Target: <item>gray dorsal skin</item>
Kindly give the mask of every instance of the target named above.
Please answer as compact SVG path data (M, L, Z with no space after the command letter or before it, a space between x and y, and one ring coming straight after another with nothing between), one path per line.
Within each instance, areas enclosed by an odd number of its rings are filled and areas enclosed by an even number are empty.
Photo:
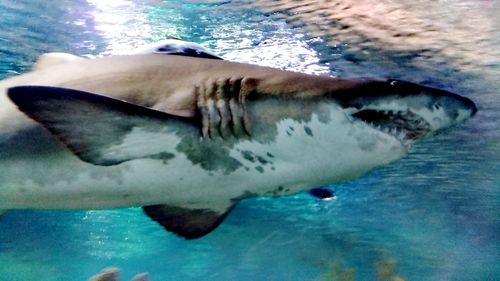
M186 41L175 39L169 39L153 43L140 48L131 54L155 54L172 55L220 60L224 59L211 50L193 42ZM89 58L73 55L73 54L57 52L51 52L40 55L32 68L33 71L47 69L65 63L70 63L88 59Z
M32 70L39 70L46 69L62 64L74 62L82 60L85 60L86 58L78 56L72 54L55 52L49 52L51 53L46 53L39 56L36 62L33 66Z

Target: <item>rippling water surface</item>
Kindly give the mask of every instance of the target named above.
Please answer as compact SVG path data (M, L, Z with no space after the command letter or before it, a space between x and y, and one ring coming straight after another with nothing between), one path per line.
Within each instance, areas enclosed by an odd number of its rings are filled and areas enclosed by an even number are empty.
M500 55L499 6L496 1L321 1L246 1L60 0L54 1L0 0L0 79L27 71L39 55L48 51L60 51L90 56L126 53L146 43L172 37L198 42L231 60L323 75L341 76L392 77L444 88L472 98L479 106L479 113L466 124L417 145L409 157L353 182L334 186L337 200L322 202L303 194L289 197L253 199L242 202L216 231L201 240L185 241L165 232L138 209L90 211L12 211L0 218L0 280L84 280L107 265L120 267L125 281L137 272L149 271L152 280L499 280L500 220Z

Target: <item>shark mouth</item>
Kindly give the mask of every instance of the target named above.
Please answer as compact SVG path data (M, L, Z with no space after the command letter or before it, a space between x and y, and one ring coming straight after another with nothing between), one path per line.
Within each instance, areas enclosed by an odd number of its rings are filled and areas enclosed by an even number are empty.
M364 109L351 115L356 119L362 121L378 131L381 131L394 137L400 141L404 146L410 146L416 141L424 136L432 130L430 124L418 115L410 111L377 110L369 109Z

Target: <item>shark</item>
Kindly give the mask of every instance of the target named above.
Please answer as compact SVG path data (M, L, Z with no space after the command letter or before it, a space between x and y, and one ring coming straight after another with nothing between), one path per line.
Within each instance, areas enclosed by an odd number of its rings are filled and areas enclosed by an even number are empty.
M349 181L406 156L416 142L459 124L472 117L478 111L472 100L448 91L393 79L346 79L312 75L229 61L200 46L174 41L133 54L88 59L67 54L53 53L41 57L30 72L0 81L0 210L21 209L91 209L141 207L148 216L167 230L187 239L201 238L218 227L241 199L263 196L282 196L306 191L318 186Z

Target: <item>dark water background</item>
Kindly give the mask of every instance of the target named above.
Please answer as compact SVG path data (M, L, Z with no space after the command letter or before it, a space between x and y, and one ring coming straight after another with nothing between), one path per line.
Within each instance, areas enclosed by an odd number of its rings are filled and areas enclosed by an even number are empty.
M472 98L479 106L478 115L466 124L417 145L409 157L353 182L332 187L338 196L335 201L321 202L305 194L282 198L248 200L241 203L215 232L200 240L185 241L165 232L138 209L91 211L12 211L0 218L0 280L84 280L107 265L121 267L125 281L138 272L149 271L152 280L500 280L500 127L500 56L500 32L496 18L500 11L495 1L400 1L402 9L425 15L424 19L440 28L448 28L449 33L432 33L429 40L441 51L396 50L382 40L373 41L365 37L361 48L341 33L329 34L339 26L325 20L326 28L314 31L307 13L277 6L273 8L243 2L124 0L105 1L87 0L30 1L26 0L2 0L0 4L0 79L28 71L38 55L48 51L61 51L84 55L100 55L126 53L143 44L171 37L198 42L231 60L325 75L341 76L392 77L444 88ZM467 19L477 28L467 29ZM443 40L452 43L439 45Z

